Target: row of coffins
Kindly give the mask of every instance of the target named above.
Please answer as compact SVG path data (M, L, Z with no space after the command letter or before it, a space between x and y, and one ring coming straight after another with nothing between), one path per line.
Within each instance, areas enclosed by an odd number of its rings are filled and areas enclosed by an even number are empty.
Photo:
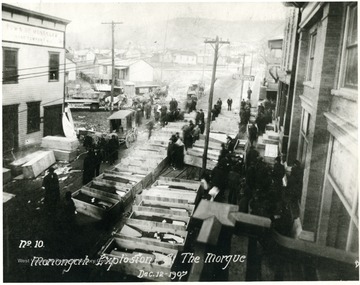
M167 143L170 137L165 137L161 140L155 139L147 141L131 150L129 155L123 158L113 169L104 171L104 173L95 178L90 182L72 194L77 211L97 219L103 219L107 217L112 217L131 204L137 194L153 183L160 173L167 166ZM172 122L169 127L177 127L177 125L171 126Z
M174 267L180 252L184 251L188 235L188 229L190 221L195 209L195 205L200 197L200 182L174 178L163 177L159 177L151 186L143 190L141 194L137 195L129 218L124 218L121 226L113 232L112 236L105 244L99 252L100 259L107 260L117 260L110 269L111 270L138 277L141 276L141 272L152 272L155 274L144 275L140 278L157 281L170 281L177 277L174 274Z

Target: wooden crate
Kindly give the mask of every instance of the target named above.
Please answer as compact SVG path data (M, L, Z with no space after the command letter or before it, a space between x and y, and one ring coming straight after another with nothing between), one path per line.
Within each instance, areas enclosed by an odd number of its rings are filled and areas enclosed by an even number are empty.
M22 165L22 167L24 178L35 178L56 162L55 157L53 151L46 151L42 153L40 153L29 161Z
M137 220L125 218L124 221L124 225L138 229L142 232L147 233L143 236L135 235L128 231L124 227L124 226L112 233L116 236L139 241L143 241L148 242L155 245L167 248L175 249L183 252L184 247L186 243L187 235L188 235L187 231L180 230L164 227L165 226L160 227L156 225L150 221ZM173 234L183 239L183 243L171 243L164 241L162 241L158 238L156 238L156 232L159 237L159 233L164 234ZM154 236L151 234L154 233Z
M71 194L77 211L97 219L103 219L109 217L111 213L115 213L121 209L121 203L118 199L110 197L109 193L104 193L103 191L95 189L82 188ZM103 202L109 205L108 208L102 207L100 204ZM94 198L99 202L95 204L90 200Z
M131 213L129 218L137 220L150 221L154 223L154 225L159 226L163 224L167 224L168 228L170 228L180 230L186 230L189 223L190 219L183 216L177 216L169 214L159 213L153 211L149 211L146 209L139 209L135 208L137 209L133 209L132 213ZM150 209L152 209L149 207L145 207Z
M150 199L149 200L147 196L139 195L139 201L140 199L139 206L141 206L159 208L171 209L182 210L187 212L189 217L191 217L194 212L195 206L190 204L184 203L180 203L164 201L160 200Z
M152 183L152 173L143 174L127 171L107 170L105 170L104 173L107 173L118 176L119 177L125 179L127 179L133 182L140 183L141 185L141 189L143 189L145 188ZM137 188L137 192L139 192L142 190L138 189Z
M145 277L145 279L157 281L170 281L172 268L178 252L177 250L156 245L150 241L132 239L121 237L114 237L109 239L99 252L100 260L104 260L104 269L114 271L133 276L139 276L140 272L153 272L153 275ZM105 261L111 261L110 264L106 264ZM149 253L144 253L145 249ZM140 257L137 260L136 256Z

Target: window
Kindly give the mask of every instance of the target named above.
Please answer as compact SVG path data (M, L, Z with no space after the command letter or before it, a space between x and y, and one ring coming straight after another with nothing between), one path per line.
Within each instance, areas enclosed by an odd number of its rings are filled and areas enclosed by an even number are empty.
M309 53L308 66L306 80L308 81L312 81L313 72L314 66L314 59L316 43L316 33L312 33L310 37L310 46Z
M27 133L31 133L35 132L40 131L40 102L28 102L27 105Z
M3 83L6 84L11 84L18 83L18 49L7 48L3 48Z
M358 50L357 41L357 5L353 5L348 7L347 16L347 29L345 35L345 47L344 62L345 62L342 86L348 88L352 88L356 89L358 85L358 53L357 48Z
M50 52L49 55L49 81L59 81L59 53L54 53Z

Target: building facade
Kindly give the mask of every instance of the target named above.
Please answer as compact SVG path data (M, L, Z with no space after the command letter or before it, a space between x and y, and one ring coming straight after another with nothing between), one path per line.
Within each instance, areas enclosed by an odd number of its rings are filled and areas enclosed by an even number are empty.
M302 3L294 3L294 13L290 21L285 47L285 56L282 63L282 98L277 105L277 113L284 136L288 134L288 142L281 149L288 165L292 165L295 160L299 160L304 170L302 193L300 204L300 217L302 229L299 238L339 249L345 252L358 252L359 229L358 212L358 104L357 9L357 2L316 2ZM295 45L299 38L299 46Z
M62 134L61 118L64 96L64 90L65 42L65 30L69 21L2 3L2 24L3 80L2 90L3 120L3 149L4 153L12 150L39 143L43 136Z

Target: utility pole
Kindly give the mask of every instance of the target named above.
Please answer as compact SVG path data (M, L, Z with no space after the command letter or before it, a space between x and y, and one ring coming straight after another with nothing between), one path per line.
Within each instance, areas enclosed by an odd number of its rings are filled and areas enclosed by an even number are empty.
M217 35L216 40L205 40L205 43L215 44L215 48L213 45L214 51L215 49L214 58L212 76L211 85L208 104L208 110L206 126L205 144L204 149L202 168L202 173L205 173L206 169L207 160L207 156L209 140L210 128L211 118L211 114L213 98L215 80L216 72L217 59L218 59L219 44L230 44L230 42L228 41L223 41L219 40L219 38Z
M252 75L252 71L253 59L253 51L251 51L251 57L250 70L249 75ZM250 86L250 81L249 83L249 88Z
M115 25L120 24L122 24L122 22L116 22L113 21L109 22L105 22L101 24L111 24L112 28L112 75L111 92L111 96L110 111L112 114L113 110L113 104L114 92L115 74L115 57L114 52L115 42L114 33L115 29Z
M247 56L245 53L241 55L243 57L242 62L242 66L241 81L241 86L240 97L240 101L239 110L241 110L241 101L243 92L244 78L243 80L244 71L245 57Z
M163 51L161 59L161 66L160 70L161 68L160 80L160 84L162 84L163 68L163 64L165 52L166 44L167 35L168 27L168 20L167 18L166 27L164 39Z

